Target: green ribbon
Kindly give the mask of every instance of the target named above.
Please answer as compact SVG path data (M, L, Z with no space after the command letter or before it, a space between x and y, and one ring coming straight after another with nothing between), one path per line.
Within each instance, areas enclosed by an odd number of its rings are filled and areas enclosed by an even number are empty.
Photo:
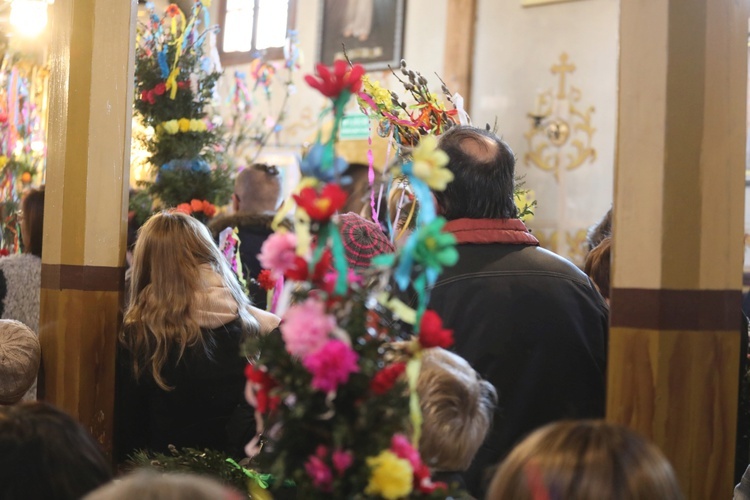
M334 290L334 294L340 296L344 296L347 291L348 268L342 239L338 229L335 225L329 222L322 227L319 234L319 242L311 260L309 272L312 274L316 265L320 261L322 254L326 247L326 242L330 239L334 268L337 274Z
M417 385L422 363L421 357L421 353L418 353L407 362L406 372L409 389L409 397L410 419L413 427L412 438L412 444L414 448L418 449L421 434L423 419L417 391Z
M253 480L263 489L267 489L269 485L269 481L272 479L272 475L268 474L261 474L241 466L232 458L227 458L226 462L232 465L236 468L243 472L247 477Z

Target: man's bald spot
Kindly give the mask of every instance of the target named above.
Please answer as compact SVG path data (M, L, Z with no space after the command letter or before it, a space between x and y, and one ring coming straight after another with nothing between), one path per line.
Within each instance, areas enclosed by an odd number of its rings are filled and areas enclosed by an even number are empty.
M239 212L258 212L274 211L276 207L281 190L281 185L279 175L272 175L260 168L249 167L239 172L235 180L235 187L234 192L239 201Z
M499 152L499 146L497 142L486 136L482 135L470 135L461 139L459 146L462 152L474 158L481 163L488 163L492 162L496 159Z

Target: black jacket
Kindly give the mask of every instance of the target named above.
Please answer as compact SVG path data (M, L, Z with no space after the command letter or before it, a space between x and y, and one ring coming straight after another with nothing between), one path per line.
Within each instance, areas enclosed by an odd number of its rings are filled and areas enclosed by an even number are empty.
M243 269L244 277L248 284L249 296L254 306L265 310L267 305L267 294L256 281L262 268L257 257L265 240L274 232L271 226L275 214L240 214L219 216L210 222L209 227L214 237L218 241L219 233L228 227L238 228L238 236L240 240L240 253ZM285 219L281 225L291 230L291 223Z
M122 461L136 449L146 449L166 453L170 444L178 447L205 448L225 452L235 457L244 457L243 448L255 434L254 412L244 399L246 359L239 354L243 333L238 320L213 330L204 330L204 338L209 349L209 356L199 344L186 349L182 358L178 363L176 348L162 370L162 377L173 390L166 391L157 386L150 374L144 373L139 380L135 380L132 370L132 358L130 352L123 348L118 351L118 368L116 381L115 420L115 444L118 461Z
M608 326L608 307L585 274L568 261L546 250L525 244L496 243L457 245L460 257L458 265L447 269L433 288L429 307L439 312L447 327L454 329L455 343L453 350L465 359L498 390L499 403L491 431L469 470L464 475L469 493L483 499L490 467L497 464L526 433L550 422L568 418L596 418L605 416L605 378Z

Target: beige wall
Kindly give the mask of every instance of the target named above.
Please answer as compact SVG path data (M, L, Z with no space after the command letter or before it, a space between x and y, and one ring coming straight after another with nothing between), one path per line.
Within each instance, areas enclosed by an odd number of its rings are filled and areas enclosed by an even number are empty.
M527 187L535 191L539 204L530 225L545 243L549 241L553 232L557 232L557 246L547 243L552 249L580 264L582 254L569 246L568 237L575 241L580 232L596 222L612 206L613 168L616 132L619 0L588 0L523 8L520 0L479 0L473 93L472 116L476 125L492 124L497 117L498 131L511 146L518 157L517 175L525 175ZM566 81L581 90L580 108L594 107L591 123L595 129L591 145L596 150L596 159L574 170L561 173L558 183L552 174L526 163L523 158L529 150L524 134L531 128L527 113L534 111L537 92L557 88L558 81L549 68L558 61L562 52L566 52L577 69Z

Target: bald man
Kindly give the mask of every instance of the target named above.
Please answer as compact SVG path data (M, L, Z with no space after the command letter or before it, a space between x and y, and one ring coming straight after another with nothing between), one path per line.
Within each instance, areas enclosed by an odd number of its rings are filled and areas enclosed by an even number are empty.
M514 155L509 146L492 133L468 126L456 126L440 137L440 146L449 156L449 168L455 177L444 192L434 192L440 214L448 220L444 230L455 234L460 262L445 271L433 288L429 307L439 313L448 327L454 330L455 344L453 350L468 361L483 377L495 386L499 399L492 430L464 477L468 491L478 498L484 498L487 474L524 435L538 427L555 420L604 417L605 404L605 379L608 307L587 276L570 262L544 249L518 218L514 198Z
M277 167L262 164L255 164L237 173L232 199L234 214L220 216L212 220L209 225L214 237L218 238L219 233L228 227L238 227L240 243L240 253L243 266L244 276L248 283L250 298L255 306L264 309L266 308L266 294L255 281L262 269L258 261L257 256L263 243L273 231L271 224L281 198L281 181Z

